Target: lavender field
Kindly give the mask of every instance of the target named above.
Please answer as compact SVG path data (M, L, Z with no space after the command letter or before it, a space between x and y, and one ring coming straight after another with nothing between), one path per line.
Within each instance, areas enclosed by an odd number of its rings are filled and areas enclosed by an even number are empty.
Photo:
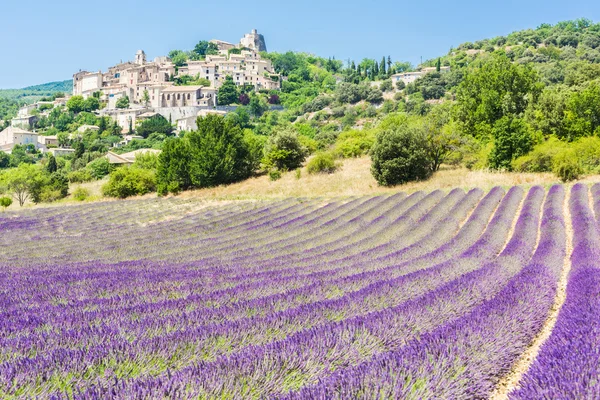
M578 184L571 188L563 186L482 190L421 193L337 199L292 199L277 201L239 201L215 206L197 199L151 199L5 212L0 214L0 398L153 399L353 399L471 399L494 398L529 399L600 399L600 188ZM536 344L541 346L530 361L523 355ZM507 388L506 380L512 377L516 384Z

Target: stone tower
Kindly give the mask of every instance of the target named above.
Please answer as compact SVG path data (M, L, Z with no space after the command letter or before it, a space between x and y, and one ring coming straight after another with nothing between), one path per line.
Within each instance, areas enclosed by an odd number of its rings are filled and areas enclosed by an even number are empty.
M144 51L142 50L138 50L135 57L135 64L140 65L142 65L146 64L146 55Z
M258 33L256 29L252 29L251 33L247 34L241 39L240 44L241 47L245 47L259 52L264 51L266 52L267 50L265 39L263 35Z

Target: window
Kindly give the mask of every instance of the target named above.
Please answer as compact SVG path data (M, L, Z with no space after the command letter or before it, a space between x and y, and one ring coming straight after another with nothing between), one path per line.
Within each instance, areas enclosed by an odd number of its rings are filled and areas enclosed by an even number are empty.
M177 100L180 100L180 94L177 95Z
M167 95L167 100L170 100L170 94Z
M188 92L187 99L190 100L190 95Z

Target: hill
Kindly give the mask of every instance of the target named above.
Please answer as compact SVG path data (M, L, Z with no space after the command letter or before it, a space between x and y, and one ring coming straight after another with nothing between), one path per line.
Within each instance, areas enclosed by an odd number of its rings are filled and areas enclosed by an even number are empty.
M26 87L21 89L0 89L0 98L17 101L23 103L30 103L38 100L43 97L50 96L58 92L69 93L72 91L72 80L67 80L63 81L59 81Z

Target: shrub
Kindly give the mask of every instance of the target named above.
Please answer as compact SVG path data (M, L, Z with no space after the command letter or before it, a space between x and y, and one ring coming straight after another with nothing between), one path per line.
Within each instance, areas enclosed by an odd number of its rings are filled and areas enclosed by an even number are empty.
M402 90L405 89L406 85L404 81L400 80L396 82L396 87L398 90Z
M365 129L363 130L348 130L340 133L334 148L334 154L338 157L348 158L359 157L368 153L371 149L375 141L375 134L373 130Z
M573 180L577 180L582 173L582 170L576 160L570 157L559 157L559 159L555 161L553 170L557 177L559 177L562 182L568 182Z
M315 155L307 164L307 169L309 174L324 173L330 174L335 172L338 169L339 165L336 161L332 153L328 152L320 152Z
M89 182L94 180L94 177L92 176L90 171L86 169L80 169L82 170L73 171L69 173L68 174L68 178L69 182L74 183L82 183Z
M105 196L111 197L124 198L137 195L143 195L152 192L156 190L156 181L155 174L152 170L148 170L134 167L127 167L118 168L110 174L109 182L103 186L102 191Z
M416 127L406 125L402 125L395 128L382 131L377 136L376 141L372 149L372 163L371 172L380 185L388 186L405 183L411 181L428 179L431 174L431 169L430 167L432 162L427 153L427 142L423 131Z
M9 207L12 203L13 202L11 198L9 197L0 197L0 207L4 208L2 209L4 210Z
M73 193L73 198L78 201L83 201L87 199L90 195L90 193L88 189L82 187L78 187Z
M268 138L265 148L265 155L263 159L263 164L268 168L275 168L279 170L292 170L301 166L305 159L306 153L306 149L300 141L296 132L290 129L285 129Z
M390 78L382 82L380 86L380 89L385 92L393 90L393 84Z
M274 169L269 171L269 177L271 181L276 181L280 179L281 177L282 176L280 171L276 169Z
M95 179L101 179L110 173L111 165L106 157L101 157L92 161L87 165L85 169L88 170L90 175Z
M515 159L512 163L513 170L520 172L551 172L553 169L553 160L556 155L565 150L567 144L554 137L550 137L548 140L538 145L528 154Z

